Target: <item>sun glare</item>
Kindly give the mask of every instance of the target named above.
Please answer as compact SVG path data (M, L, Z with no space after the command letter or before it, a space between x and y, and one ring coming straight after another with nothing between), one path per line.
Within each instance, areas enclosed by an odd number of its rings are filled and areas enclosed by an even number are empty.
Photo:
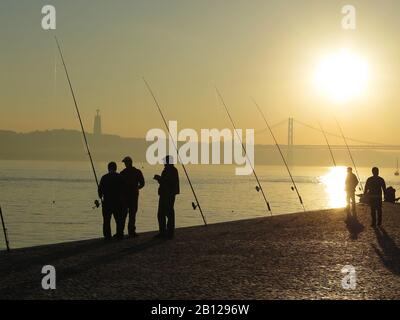
M352 98L361 96L366 90L368 79L368 66L365 60L347 50L343 49L337 53L325 57L319 64L316 70L315 77L315 84L320 92L326 95L335 102L344 102L349 100Z
M328 195L329 199L329 206L334 208L338 208L346 206L345 180L347 174L346 167L331 167L329 171L326 175L320 177L320 181L322 182Z

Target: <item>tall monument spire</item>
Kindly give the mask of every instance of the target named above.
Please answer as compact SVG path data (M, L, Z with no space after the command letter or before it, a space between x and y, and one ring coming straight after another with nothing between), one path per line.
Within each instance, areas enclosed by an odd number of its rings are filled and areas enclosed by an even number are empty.
M96 110L97 114L95 116L94 121L94 125L93 134L96 136L100 136L102 133L101 125L101 121L100 110L98 109Z

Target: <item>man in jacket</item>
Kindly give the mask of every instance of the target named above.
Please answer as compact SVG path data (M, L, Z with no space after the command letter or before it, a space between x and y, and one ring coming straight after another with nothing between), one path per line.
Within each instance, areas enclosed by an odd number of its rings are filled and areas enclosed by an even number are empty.
M133 166L133 162L131 157L127 156L121 161L125 164L125 169L122 170L120 174L124 182L123 197L123 212L120 220L120 224L118 229L118 233L119 237L123 237L124 233L126 217L128 216L128 231L129 237L137 237L138 235L136 232L136 216L138 209L139 190L143 188L145 184L145 181L141 170L138 169Z
M102 202L103 226L103 234L105 240L111 240L111 218L113 215L118 229L118 225L121 214L122 204L121 198L123 186L123 181L121 177L117 172L117 166L115 162L110 162L108 165L108 173L103 176L100 181L98 189L98 194Z
M347 170L347 176L345 182L346 199L348 214L349 218L350 217L351 212L355 218L356 216L356 209L355 194L355 190L359 182L356 176L352 171L352 167L348 167Z
M154 178L159 184L158 192L159 196L158 212L159 234L155 237L173 238L174 234L175 224L175 214L174 207L176 195L180 193L179 178L178 170L176 168L173 163L173 158L170 156L166 156L165 159L164 169L161 175L155 175Z
M368 178L366 183L365 188L364 194L367 195L368 201L370 205L372 222L370 227L376 227L376 223L380 227L382 223L382 193L386 193L386 185L384 179L379 176L379 169L375 166L372 170L373 176Z

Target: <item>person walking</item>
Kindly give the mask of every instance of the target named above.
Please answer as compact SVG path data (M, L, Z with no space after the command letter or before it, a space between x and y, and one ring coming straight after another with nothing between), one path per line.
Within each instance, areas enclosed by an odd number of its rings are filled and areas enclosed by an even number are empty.
M375 166L372 170L373 176L369 177L366 182L364 194L367 196L371 211L371 227L376 227L376 225L381 226L382 224L382 193L386 193L386 184L384 179L379 176L379 169Z

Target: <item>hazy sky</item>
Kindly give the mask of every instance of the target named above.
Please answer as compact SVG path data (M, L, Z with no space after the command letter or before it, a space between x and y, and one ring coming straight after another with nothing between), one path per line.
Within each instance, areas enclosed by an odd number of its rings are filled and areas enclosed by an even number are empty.
M55 49L54 34L60 39L87 130L92 131L93 117L97 108L101 109L104 131L121 135L143 137L150 128L162 127L162 122L140 78L146 75L162 105L168 119L178 120L180 127L203 128L222 128L231 126L216 97L213 87L215 83L222 92L238 127L259 129L265 127L249 97L255 97L273 123L291 116L304 122L316 124L319 119L329 131L337 131L332 114L339 118L347 135L361 139L387 143L400 144L400 138L397 134L400 99L400 50L399 41L400 19L400 4L399 0L363 1L225 0L136 0L97 0L71 1L1 0L0 5L0 84L1 88L0 109L0 129L27 131L60 128L79 128L65 76ZM312 82L315 67L323 55L338 51L342 48L349 48L368 62L370 76L367 93L343 105L335 106L315 89ZM57 10L57 32L41 30L41 7L46 4L54 4ZM357 31L346 31L341 28L341 7L346 4L353 4L357 10ZM310 130L295 126L295 143L323 143L323 137ZM256 136L256 143L271 143L270 137L265 133ZM286 142L286 127L276 129L280 142Z

